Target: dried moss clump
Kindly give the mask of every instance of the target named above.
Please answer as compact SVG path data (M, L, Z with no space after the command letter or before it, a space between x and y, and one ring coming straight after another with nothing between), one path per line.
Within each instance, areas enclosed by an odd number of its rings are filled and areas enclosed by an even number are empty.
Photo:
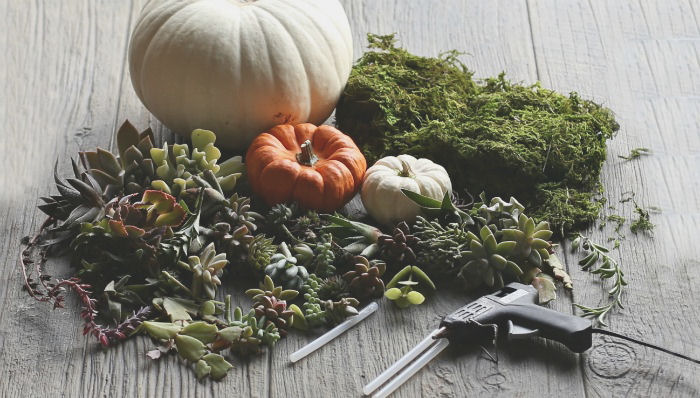
M543 88L538 84L525 86L509 82L503 74L477 82L473 75L457 58L458 52L449 52L438 58L420 57L395 46L393 35L379 36L369 34L368 39L370 49L355 65L336 111L338 127L355 138L370 163L383 156L405 153L428 158L444 165L452 178L455 191L467 190L472 193L487 192L488 196L515 196L527 206L536 218L549 220L557 231L569 231L595 220L601 207L591 200L599 190L599 173L606 156L606 142L619 128L611 111L573 93L567 96Z

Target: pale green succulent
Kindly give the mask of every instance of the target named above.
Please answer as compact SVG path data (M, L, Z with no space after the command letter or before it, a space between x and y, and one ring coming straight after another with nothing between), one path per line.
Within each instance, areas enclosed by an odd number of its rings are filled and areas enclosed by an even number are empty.
M208 181L209 184L215 183L222 192L226 193L232 191L238 179L242 174L245 168L241 156L236 156L218 164L221 153L214 145L217 136L209 130L196 129L192 132L191 139L194 148L191 153L188 144L179 144L169 145L165 143L162 148L151 148L150 154L156 167L156 176L161 178L152 182L154 188L176 195L188 188L194 188L202 185L197 181L206 181L206 171L211 172L215 178L215 181Z
M488 206L486 204L486 198L484 192L480 196L483 203L478 210L478 215L473 217L483 225L489 225L493 232L505 228L512 228L517 226L519 217L524 210L524 206L518 202L515 198L511 197L507 203L499 197L492 198Z
M553 246L548 241L551 237L553 233L549 228L549 223L545 221L536 224L533 218L528 217L520 213L517 226L514 228L504 229L501 231L503 239L518 242L513 252L514 255L528 260L534 267L542 267L542 260L548 259L550 255L549 250Z
M503 274L505 272L515 278L519 277L523 272L521 268L514 262L507 259L518 244L514 241L505 241L498 243L492 231L486 225L479 231L481 236L477 236L469 232L471 240L469 244L470 251L464 252L464 256L469 259L458 274L471 284L478 284L482 282L489 287L502 287L504 283Z
M220 276L224 267L228 264L225 253L216 254L214 244L210 243L198 255L188 257L187 262L179 261L178 265L183 268L192 272L192 281L191 294L194 299L215 299L217 287L221 284Z

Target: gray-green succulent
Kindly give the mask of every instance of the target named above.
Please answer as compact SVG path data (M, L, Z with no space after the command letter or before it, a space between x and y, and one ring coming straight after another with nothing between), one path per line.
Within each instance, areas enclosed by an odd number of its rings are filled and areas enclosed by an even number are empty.
M304 282L309 276L307 269L302 265L297 264L298 260L291 253L286 243L282 242L279 246L279 252L273 255L270 260L272 262L266 266L264 272L269 276L277 283L280 283L286 289L300 290Z

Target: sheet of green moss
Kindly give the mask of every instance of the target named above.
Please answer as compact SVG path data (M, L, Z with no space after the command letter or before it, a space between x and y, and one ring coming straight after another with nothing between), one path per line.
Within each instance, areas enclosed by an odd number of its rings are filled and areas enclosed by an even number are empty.
M543 88L538 84L527 86L509 82L503 75L476 81L472 73L457 59L458 53L453 51L436 58L417 56L395 46L393 36L378 36L369 34L370 50L355 64L336 111L337 126L356 140L370 163L384 156L405 153L428 158L444 166L452 178L454 191L460 193L466 190L473 195L485 190L489 196L514 196L526 205L535 218L551 221L555 230L567 232L582 227L596 219L601 206L593 198L600 191L599 174L606 155L606 143L619 128L611 111L574 93L567 96Z

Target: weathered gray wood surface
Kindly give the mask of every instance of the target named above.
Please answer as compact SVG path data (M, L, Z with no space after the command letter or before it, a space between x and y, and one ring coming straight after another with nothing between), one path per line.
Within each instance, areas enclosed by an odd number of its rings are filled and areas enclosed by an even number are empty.
M51 168L57 156L61 173L69 173L68 158L81 149L112 146L112 133L126 117L140 127L153 126L159 139L174 139L141 105L131 87L125 60L128 37L144 0L48 0L26 1L0 0L0 139L1 145L0 234L0 379L0 396L188 396L359 396L361 386L394 361L436 325L440 316L464 303L468 298L453 292L431 297L425 305L400 312L383 302L379 312L330 345L292 367L286 356L312 338L297 334L279 343L274 350L245 363L240 361L224 381L199 383L173 356L154 363L143 356L152 343L143 337L104 352L80 335L78 311L73 308L55 311L30 301L21 290L16 264L19 239L37 228L42 218L36 207L38 197L52 190ZM512 79L527 82L542 81L545 86L565 92L574 90L614 108L623 129L612 142L603 175L608 203L617 207L609 212L632 217L630 206L617 203L625 191L634 191L639 204L661 206L662 213L654 216L654 239L623 230L626 237L616 254L626 271L630 286L624 297L626 308L611 315L610 328L700 358L700 246L695 242L700 221L700 49L700 5L693 0L681 1L532 0L526 1L343 0L354 34L356 55L362 53L365 32L398 33L402 45L414 52L431 56L453 48L467 53L461 59L481 77L505 70ZM700 396L700 369L681 360L627 343L596 336L594 347L587 355L575 356L556 344L539 341L500 348L498 365L475 349L443 354L398 391L397 396L642 396ZM606 287L576 267L575 256L563 251L576 285L573 301L592 304L604 301ZM616 157L639 145L653 149L653 155L630 163ZM572 314L572 299L562 293L552 307ZM596 240L603 242L614 233L611 227L589 231Z

